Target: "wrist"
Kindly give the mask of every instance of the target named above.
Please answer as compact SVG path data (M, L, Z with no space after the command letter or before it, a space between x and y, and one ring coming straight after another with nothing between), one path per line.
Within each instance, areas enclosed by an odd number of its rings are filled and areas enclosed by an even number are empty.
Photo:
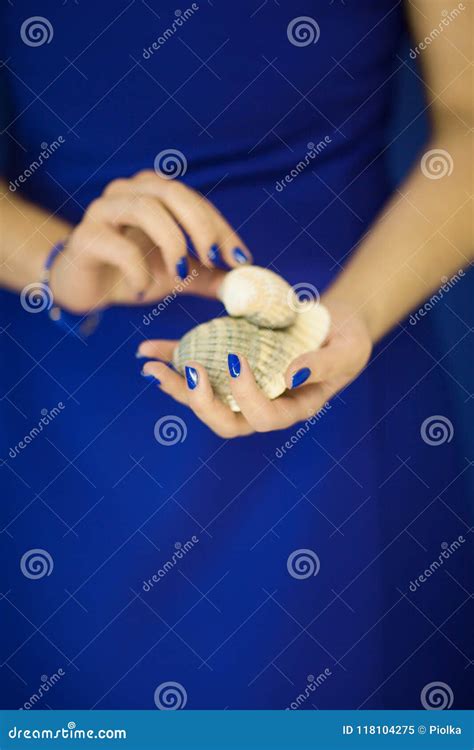
M379 337L376 312L373 306L373 301L361 294L357 294L354 285L342 281L343 274L329 288L322 297L321 302L329 310L332 319L337 319L339 325L357 319L367 332L367 335L373 345L376 343Z
M19 293L28 284L39 283L45 262L52 246L68 234L71 230L70 224L57 217L53 216L36 206L27 202L19 196L12 196L4 190L0 202L0 284Z

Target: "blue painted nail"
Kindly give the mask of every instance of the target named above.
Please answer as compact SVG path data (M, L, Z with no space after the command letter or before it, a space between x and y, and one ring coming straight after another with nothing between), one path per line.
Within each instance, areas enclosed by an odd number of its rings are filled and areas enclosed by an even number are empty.
M183 280L187 277L188 273L188 260L186 256L183 256L178 262L176 265L176 268L178 276Z
M239 357L233 353L228 353L228 367L230 374L233 378L237 378L240 374L241 369L241 365Z
M211 262L215 264L219 264L222 263L222 259L220 253L219 247L215 244L213 245L212 245L208 253L208 257Z
M186 365L185 370L186 379L189 389L193 390L197 387L199 380L199 375L198 371L194 368Z
M308 379L311 374L310 368L306 367L299 370L293 374L291 388L295 388L301 385Z
M142 370L141 372L141 376L150 381L153 381L155 384L160 385L161 383L161 381L153 375L146 373Z
M247 263L249 259L248 258L246 254L239 248L238 247L233 250L233 255L236 261L239 263L244 264L242 263Z
M214 244L209 251L208 256L209 260L218 268L224 270L228 270L230 266L227 263L222 257L221 252L218 246Z

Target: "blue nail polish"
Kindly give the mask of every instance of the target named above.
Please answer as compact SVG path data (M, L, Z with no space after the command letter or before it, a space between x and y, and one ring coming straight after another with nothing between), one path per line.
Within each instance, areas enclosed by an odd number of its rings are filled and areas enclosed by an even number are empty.
M237 262L243 264L243 263L247 263L248 261L249 260L247 256L241 249L237 247L233 251L233 256Z
M227 263L222 257L221 252L218 246L214 244L209 251L208 256L209 260L216 266L216 268L224 270L228 270L230 266Z
M216 244L213 244L210 249L208 253L208 257L211 262L215 264L219 264L223 262L222 261L219 248Z
M303 384L308 379L311 374L310 368L306 367L299 370L293 374L291 388L295 388Z
M153 381L155 384L160 385L161 383L161 381L153 375L146 373L142 370L141 372L141 376L150 381Z
M228 355L228 367L230 375L234 378L237 378L240 374L241 369L241 365L239 357L236 354L230 353Z
M185 367L185 372L187 384L190 390L194 390L197 386L199 381L199 373L195 368L188 366Z
M187 277L188 273L188 260L186 256L183 256L178 262L176 265L176 268L178 276L183 280Z

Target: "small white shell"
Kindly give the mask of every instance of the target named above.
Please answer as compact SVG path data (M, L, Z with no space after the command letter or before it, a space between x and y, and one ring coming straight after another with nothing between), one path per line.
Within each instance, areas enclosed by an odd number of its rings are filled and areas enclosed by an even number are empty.
M253 266L244 266L234 269L226 275L219 291L219 297L222 301L229 315L233 317L244 317L249 321L259 326L270 328L284 328L295 322L298 298L289 284L281 277L269 269Z

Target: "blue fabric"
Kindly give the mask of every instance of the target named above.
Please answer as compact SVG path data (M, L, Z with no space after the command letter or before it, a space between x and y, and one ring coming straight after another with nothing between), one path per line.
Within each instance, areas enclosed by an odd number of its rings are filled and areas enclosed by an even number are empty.
M3 69L0 63L0 126L2 135L0 138L0 170L3 175L5 170L7 157L7 139L4 134L4 130L7 126L9 122L8 97L6 82Z
M97 332L85 342L58 329L46 317L26 313L15 295L1 294L1 423L2 551L6 575L0 607L5 635L2 639L2 706L17 709L36 691L43 676L65 672L36 708L155 708L155 688L171 680L186 689L187 708L286 708L304 691L312 675L330 672L301 708L419 708L421 688L437 679L451 686L457 709L469 706L468 648L470 515L462 429L472 410L472 399L456 414L450 395L452 346L462 359L470 350L464 322L453 317L452 341L435 340L429 317L415 327L404 324L379 346L371 366L303 434L295 429L226 442L215 436L190 413L141 378L133 354L143 337L179 337L191 324L219 313L218 303L188 299L169 306L148 326L145 308L108 310ZM7 179L14 180L27 169L42 147L63 136L65 143L21 187L29 198L75 222L110 180L150 167L163 149L180 149L188 160L184 182L206 193L243 236L260 264L269 265L294 283L305 281L324 289L382 207L392 188L386 149L394 92L394 70L403 28L401 5L391 0L365 0L354 3L204 3L157 51L142 54L177 18L172 4L44 2L40 11L55 31L49 43L33 47L22 42L19 27L39 10L32 2L2 7L1 18L13 115L9 130ZM422 442L419 427L428 416L441 414L453 421L455 438L437 447ZM287 25L298 15L316 18L320 34L316 44L297 46L288 41ZM318 556L320 572L301 580L288 572L292 552L307 549ZM411 582L460 534L468 540L414 593ZM34 548L48 552L50 574L36 580L22 574L21 557ZM281 191L276 186L307 153L308 143L330 142L310 166ZM180 420L181 441L167 446L154 439L157 420L170 415ZM48 409L59 412L24 449L17 446ZM152 578L186 542L186 550L157 583Z

